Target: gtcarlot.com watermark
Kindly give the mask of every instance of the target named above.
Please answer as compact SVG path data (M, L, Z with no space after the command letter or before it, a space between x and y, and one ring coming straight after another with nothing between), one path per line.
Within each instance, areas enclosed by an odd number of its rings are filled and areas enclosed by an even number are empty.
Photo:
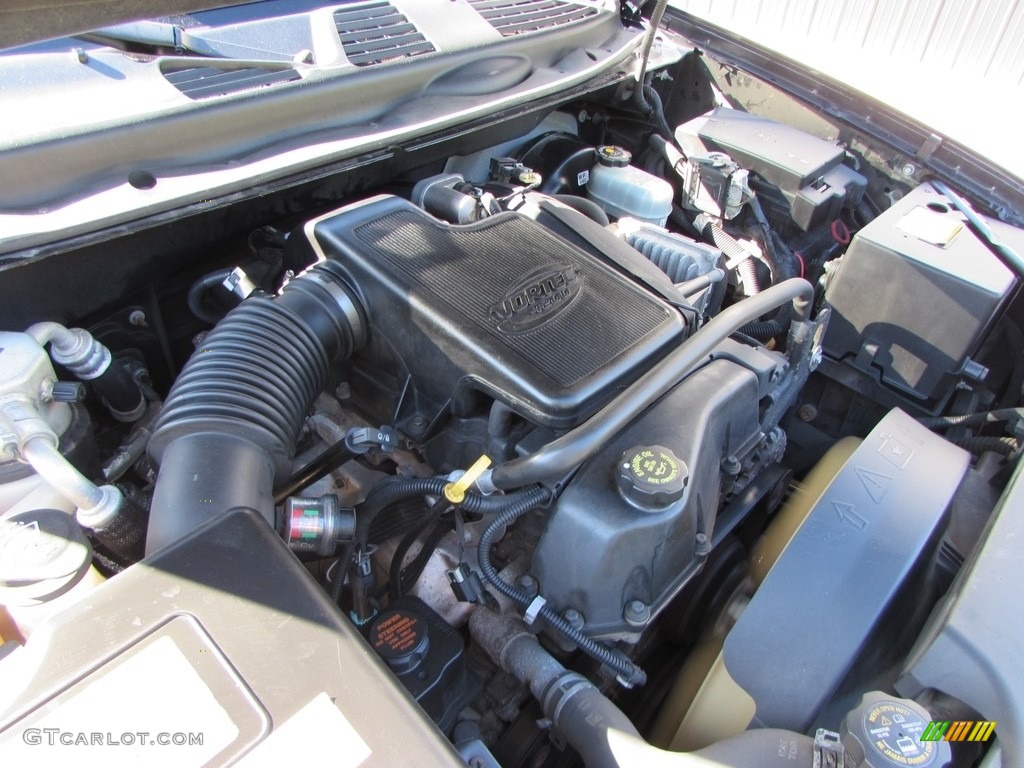
M40 745L81 747L90 746L124 746L128 747L145 746L202 746L204 734L195 732L158 732L154 733L142 731L117 733L104 732L68 731L55 728L27 728L21 736L25 744L32 746Z

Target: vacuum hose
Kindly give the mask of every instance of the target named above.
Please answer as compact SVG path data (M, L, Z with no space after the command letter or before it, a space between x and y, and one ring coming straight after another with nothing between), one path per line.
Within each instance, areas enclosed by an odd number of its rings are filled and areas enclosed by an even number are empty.
M152 501L146 549L147 554L170 544L216 514L238 506L254 507L272 524L274 519L274 485L286 482L302 422L317 395L325 388L332 368L364 344L366 323L361 305L332 264L322 264L290 282L278 298L252 297L234 309L215 327L193 355L169 393L149 445L150 456L160 466Z

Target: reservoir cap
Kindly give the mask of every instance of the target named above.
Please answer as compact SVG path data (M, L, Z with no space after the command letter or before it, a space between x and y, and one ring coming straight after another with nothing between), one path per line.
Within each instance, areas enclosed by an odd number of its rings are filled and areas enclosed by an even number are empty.
M631 153L621 147L610 145L601 145L596 150L596 155L598 162L602 165L609 167L624 167L630 164L632 158Z
M848 755L853 759L851 765L860 768L888 768L896 766L911 768L945 768L951 761L950 745L945 741L922 740L932 718L928 711L912 700L898 698L876 691L865 694L859 705L848 714L840 728L841 738Z
M369 633L369 643L395 674L401 674L415 670L426 655L429 648L429 635L426 621L415 612L406 608L384 612L374 622Z
M623 454L618 467L618 488L623 498L634 505L646 510L656 510L665 508L681 498L688 480L688 470L685 463L668 448L658 445L633 447Z
M60 510L50 509L39 509L19 513L0 521L0 604L23 606L34 605L58 596L73 587L90 567L92 558L91 546L74 517Z

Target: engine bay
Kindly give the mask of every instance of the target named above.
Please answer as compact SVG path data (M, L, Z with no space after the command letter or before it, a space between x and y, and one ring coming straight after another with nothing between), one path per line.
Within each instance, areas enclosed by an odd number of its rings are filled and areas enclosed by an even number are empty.
M651 755L698 756L726 765L978 765L987 743L922 739L932 721L1001 723L998 700L940 680L929 655L990 531L1009 511L1021 441L1024 350L1016 275L992 242L1024 253L1023 231L973 209L941 180L907 177L903 158L839 126L827 137L809 132L803 106L792 105L792 125L754 113L700 54L691 51L648 87L658 108L639 115L617 85L434 144L416 157L369 159L290 190L195 211L101 243L0 263L5 306L0 355L0 683L22 694L0 712L0 729L48 724L46 702L100 702L94 680L103 674L139 675L124 700L144 700L152 669L210 652L178 696L219 702L200 765L260 754L265 735L299 714L312 728L319 695L337 701L352 764L407 764L492 766L650 765ZM691 96L680 96L672 81L695 78ZM105 621L106 648L85 629ZM304 661L293 675L286 653Z

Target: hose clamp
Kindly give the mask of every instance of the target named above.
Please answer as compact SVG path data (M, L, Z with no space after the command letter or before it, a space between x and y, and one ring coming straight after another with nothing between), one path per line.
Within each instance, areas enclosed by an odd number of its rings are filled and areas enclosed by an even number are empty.
M533 598L524 611L524 621L528 626L532 626L540 614L547 601L542 596L538 595Z

